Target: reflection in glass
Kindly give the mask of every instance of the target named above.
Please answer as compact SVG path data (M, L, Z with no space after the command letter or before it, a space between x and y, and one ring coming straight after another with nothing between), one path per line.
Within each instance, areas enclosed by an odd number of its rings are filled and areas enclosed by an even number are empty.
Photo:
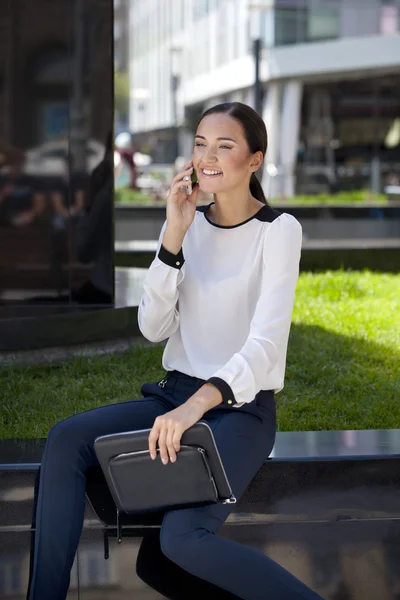
M112 126L112 35L113 27L112 0L54 0L48 3L41 0L9 0L1 3L2 31L7 31L0 43L0 317L27 316L69 309L77 310L81 302L101 305L113 303L113 264L112 173L107 177L99 178L98 167L109 155ZM84 235L79 234L93 218L102 197L105 207L101 230L89 251L82 249ZM101 292L87 297L91 284Z

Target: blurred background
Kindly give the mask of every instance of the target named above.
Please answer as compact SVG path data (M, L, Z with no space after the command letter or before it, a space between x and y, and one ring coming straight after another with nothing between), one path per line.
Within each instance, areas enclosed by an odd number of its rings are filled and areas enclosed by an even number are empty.
M270 200L293 200L327 202L329 196L340 194L339 201L383 201L383 194L396 196L399 192L400 158L400 104L399 41L400 1L394 0L115 0L115 57L116 145L127 149L130 140L137 172L132 175L117 151L116 189L125 188L129 180L139 193L158 201L164 200L173 166L177 160L187 161L191 154L193 136L200 115L207 108L220 102L237 100L249 104L264 117L269 132L269 146L263 183ZM125 202L145 202L141 195L117 192L117 200Z
M30 0L0 0L0 318L13 318L138 304L146 268L150 265L165 216L165 203L172 176L191 158L195 130L203 110L220 102L237 100L251 105L262 115L268 127L269 143L266 161L260 177L270 202L297 217L303 226L303 268L379 268L399 272L400 226L400 0Z

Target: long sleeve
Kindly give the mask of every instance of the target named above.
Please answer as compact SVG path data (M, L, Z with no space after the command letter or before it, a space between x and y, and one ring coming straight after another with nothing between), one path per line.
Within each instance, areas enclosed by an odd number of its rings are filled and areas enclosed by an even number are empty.
M147 273L144 283L144 291L140 301L138 312L138 322L140 330L146 339L153 342L160 342L170 337L177 329L179 325L179 313L177 305L179 296L178 287L184 277L184 259L182 249L176 256L169 252L162 246L162 242L167 223L166 220L160 234L156 255Z
M265 236L263 252L263 270L260 294L254 315L251 321L249 335L241 350L233 355L229 361L207 380L220 390L225 403L240 406L253 400L258 392L262 389L267 374L271 372L277 364L280 355L286 357L286 353L298 276L302 241L302 229L300 223L290 214L284 213L271 224Z

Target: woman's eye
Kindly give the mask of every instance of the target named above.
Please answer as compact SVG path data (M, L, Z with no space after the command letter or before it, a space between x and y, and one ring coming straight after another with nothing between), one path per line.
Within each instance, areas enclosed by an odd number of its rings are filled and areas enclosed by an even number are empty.
M220 145L222 146L218 146L222 149L229 149L229 150L233 148L225 145ZM196 142L195 145L195 147L205 146L205 144L198 142Z

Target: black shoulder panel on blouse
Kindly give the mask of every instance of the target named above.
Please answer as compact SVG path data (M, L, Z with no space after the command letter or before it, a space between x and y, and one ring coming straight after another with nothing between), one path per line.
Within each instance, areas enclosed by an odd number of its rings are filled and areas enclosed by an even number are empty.
M278 218L282 213L281 213L275 209L268 205L265 205L267 206L261 208L261 209L255 216L255 218L263 222L272 222Z

